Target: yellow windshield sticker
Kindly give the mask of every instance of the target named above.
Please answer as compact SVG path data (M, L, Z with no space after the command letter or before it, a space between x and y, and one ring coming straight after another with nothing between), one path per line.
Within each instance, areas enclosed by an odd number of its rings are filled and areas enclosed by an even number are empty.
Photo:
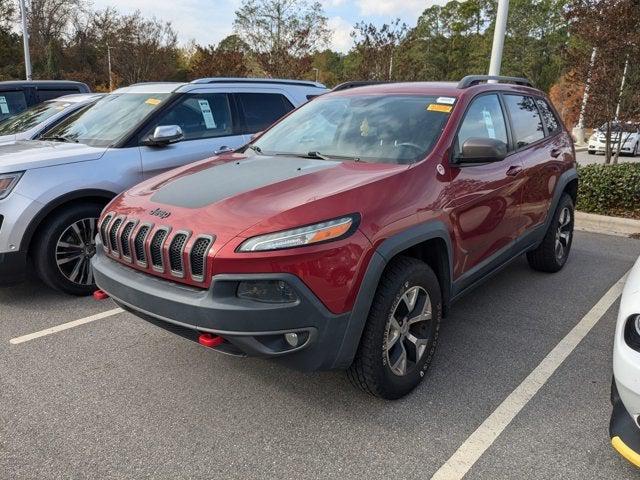
M433 111L446 113L450 113L452 109L452 106L448 105L434 104L430 104L426 107L428 111Z
M147 104L155 106L161 103L161 100L153 98L150 98L145 101L146 105Z

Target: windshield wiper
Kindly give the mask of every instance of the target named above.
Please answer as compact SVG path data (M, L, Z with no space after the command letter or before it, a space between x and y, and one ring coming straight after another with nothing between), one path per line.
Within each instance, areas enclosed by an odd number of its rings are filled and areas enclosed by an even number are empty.
M248 145L248 147L247 148L252 150L259 154L262 154L262 150L259 146L253 145Z
M306 157L308 158L326 160L330 160L330 157L327 156L317 151L311 151L309 152L308 152Z
M78 140L75 140L65 136L46 136L41 138L43 139L41 140L46 140L62 142L67 143L78 143Z

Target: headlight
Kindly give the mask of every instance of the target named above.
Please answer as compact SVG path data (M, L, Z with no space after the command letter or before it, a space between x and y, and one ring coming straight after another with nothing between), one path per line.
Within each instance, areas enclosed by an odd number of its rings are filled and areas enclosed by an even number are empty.
M312 225L284 231L253 237L245 241L238 247L237 251L241 252L264 251L283 249L315 244L339 239L347 236L354 231L357 226L359 219L359 215L351 215L323 222Z
M21 177L24 172L16 172L14 173L4 174L0 174L0 200L6 198L10 193L13 189Z

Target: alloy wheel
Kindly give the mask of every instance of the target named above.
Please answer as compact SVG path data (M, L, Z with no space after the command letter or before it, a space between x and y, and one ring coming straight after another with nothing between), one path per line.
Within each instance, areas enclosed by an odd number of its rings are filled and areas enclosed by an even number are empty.
M430 338L429 325L432 319L432 307L430 298L425 289L419 286L408 288L408 284L405 284L405 291L395 306L387 324L384 348L385 359L392 373L398 376L404 376L414 370L426 352Z
M568 250L572 234L571 221L572 223L571 215L571 211L568 207L564 207L560 213L558 225L556 232L555 243L555 250L556 258L561 261L565 256Z
M74 283L80 285L90 285L94 283L92 269L90 263L90 259L95 253L96 249L95 238L96 232L97 218L85 218L75 222L66 228L60 236L55 247L56 262L59 270L65 278Z

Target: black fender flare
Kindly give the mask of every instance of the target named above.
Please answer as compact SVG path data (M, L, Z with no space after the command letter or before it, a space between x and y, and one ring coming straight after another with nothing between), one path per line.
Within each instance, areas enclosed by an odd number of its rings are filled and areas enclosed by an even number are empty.
M369 262L362 281L352 310L348 319L348 324L339 351L332 368L343 369L348 367L352 362L357 350L377 288L385 268L390 260L399 253L413 246L429 240L438 239L444 241L447 251L449 274L448 285L443 285L443 304L447 305L451 289L451 280L453 272L452 248L449 231L444 222L437 220L431 220L412 227L384 240L374 252Z

